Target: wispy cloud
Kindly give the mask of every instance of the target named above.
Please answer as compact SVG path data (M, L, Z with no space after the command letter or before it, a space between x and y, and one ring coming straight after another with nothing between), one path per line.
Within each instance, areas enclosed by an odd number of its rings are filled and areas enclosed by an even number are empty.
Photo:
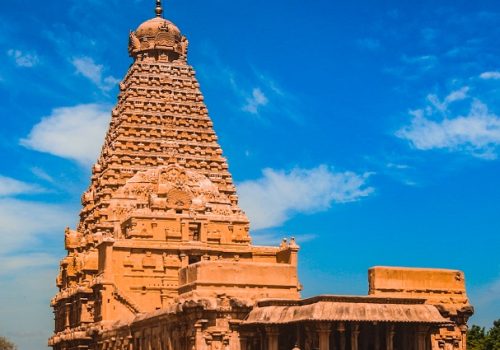
M472 99L468 112L464 115L454 116L449 107L453 102L465 100L469 89L467 87L452 92L441 101L434 95L429 95L427 99L429 103L423 108L411 111L412 119L410 124L403 127L396 132L397 137L407 140L415 149L423 150L441 149L456 152L461 152L485 159L496 159L498 155L498 148L500 144L500 118L489 110L486 104L477 99Z
M96 160L110 119L110 109L107 105L89 104L76 105L78 106L57 108L53 110L49 116L45 117L37 124L33 127L28 136L20 141L22 145L34 150L47 153L64 158L74 160L84 165L90 165Z
M252 92L252 95L246 99L246 103L243 107L243 110L252 114L258 114L259 110L260 107L265 106L267 105L269 101L265 94L264 94L260 88L254 88Z
M38 55L35 53L27 53L20 50L14 49L10 49L6 52L9 57L13 58L17 66L20 67L30 68L36 66L39 62L40 61Z
M438 62L438 58L434 55L429 55L411 56L403 55L401 59L403 63L405 63L409 65L412 65L422 71L427 71L435 67Z
M12 256L13 252L20 249L30 247L36 247L38 240L45 235L61 235L64 227L73 223L75 219L72 215L72 211L61 205L56 205L39 202L19 200L11 198L4 198L0 200L0 258L7 256Z
M0 197L13 196L23 194L30 194L39 193L45 191L37 185L24 182L11 178L0 175Z
M57 266L58 259L52 255L45 253L30 253L26 254L24 253L21 255L0 255L0 276L5 275L11 275L17 272L21 272L27 269L47 267L52 267ZM61 229L57 230L60 234Z
M386 167L389 168L401 170L409 169L410 167L410 166L405 164L401 164L389 162L389 163L386 164Z
M34 167L30 169L33 174L38 178L45 181L50 183L54 183L55 182L54 178L47 173L44 169L38 167Z
M453 91L449 94L441 101L437 95L433 94L427 95L427 99L432 105L436 109L441 113L445 113L448 109L449 105L454 102L466 99L468 95L470 88L466 86L458 90ZM432 113L432 110L429 111Z
M500 71L489 71L487 72L483 72L481 75L480 73L480 78L486 80L500 80Z
M421 79L423 75L427 74L434 71L437 66L439 62L439 58L436 56L431 54L421 55L412 56L404 54L399 59L399 63L389 66L385 67L383 70L384 73L401 78L408 80L414 80Z
M112 89L120 80L112 76L104 76L104 65L96 64L92 58L83 56L85 57L81 57L73 58L72 63L76 70L78 74L80 74L91 81L103 91L108 91Z
M242 71L236 72L234 69L223 62L217 53L216 49L207 44L204 50L206 54L207 58L203 64L199 66L198 70L202 79L206 79L209 83L216 84L225 89L237 98L232 99L235 103L232 107L238 110L252 115L267 118L255 118L261 120L268 120L273 117L286 117L297 121L301 120L298 106L299 104L293 94L281 87L276 80L265 74L255 67L250 67L250 73L246 73Z
M255 180L244 181L238 185L242 208L246 211L255 230L279 226L296 213L312 213L327 210L334 203L343 203L356 201L373 193L374 189L367 185L368 174L359 175L352 172L336 172L327 166L323 165L310 169L297 168L288 172L280 170L264 169L262 178Z

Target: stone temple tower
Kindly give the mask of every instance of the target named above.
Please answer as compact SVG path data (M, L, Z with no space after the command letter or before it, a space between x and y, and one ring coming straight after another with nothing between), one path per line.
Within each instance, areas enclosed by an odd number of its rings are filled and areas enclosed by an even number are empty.
M111 324L130 321L138 315L176 305L184 298L210 298L223 303L228 294L252 299L265 297L299 298L299 286L296 271L297 246L293 242L277 247L255 247L251 245L248 218L238 205L238 196L225 158L219 144L193 69L187 62L188 40L173 23L163 18L161 3L157 0L156 17L141 24L129 37L129 54L134 60L120 86L120 91L100 156L93 167L90 188L83 194L79 225L75 230L65 229L65 247L68 253L61 261L57 284L60 291L52 300L55 317L55 335L49 342L56 349L87 349L99 333Z
M466 349L467 320L473 311L467 297L463 273L457 270L375 267L369 270L369 294L365 296L340 296L330 295L301 299L297 270L298 246L293 239L283 241L279 247L253 246L249 234L249 220L238 204L238 196L192 68L187 62L188 41L173 23L163 18L161 0L156 0L156 17L143 23L129 35L129 54L134 60L120 86L119 95L99 158L93 167L90 186L83 196L79 223L76 229L65 229L66 256L61 261L57 284L59 291L50 302L55 316L55 330L48 343L55 350L312 350L366 350L370 349L411 350Z

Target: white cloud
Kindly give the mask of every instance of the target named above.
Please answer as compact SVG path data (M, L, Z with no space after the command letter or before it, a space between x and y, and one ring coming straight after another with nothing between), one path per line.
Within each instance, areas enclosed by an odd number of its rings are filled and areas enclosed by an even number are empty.
M38 178L45 181L50 183L54 183L55 181L53 177L49 175L46 171L41 168L37 167L34 167L30 169L33 174Z
M80 57L78 58L73 58L72 63L76 69L77 72L88 79L92 82L102 90L107 91L111 90L119 81L119 79L109 76L103 77L104 65L96 64L92 58L88 57Z
M258 114L260 106L261 107L267 105L269 101L265 94L264 94L260 88L254 88L252 91L252 95L246 99L246 105L243 106L243 110L252 114Z
M365 184L369 174L361 175L350 172L334 172L328 167L323 165L312 169L305 169L297 168L289 172L270 169L263 169L263 177L257 180L251 180L240 183L238 187L241 200L241 207L246 211L255 230L279 226L296 213L310 213L327 210L333 203L342 203L356 201L371 194L375 190Z
M210 84L218 84L222 86L237 97L231 100L236 102L232 107L244 112L254 115L261 115L265 106L266 117L286 117L298 122L302 121L301 113L299 111L301 105L299 99L295 98L294 94L284 89L271 77L263 73L253 66L251 70L253 74L248 75L241 72L237 73L221 60L214 47L207 45L203 50L207 60L197 69L201 79Z
M21 144L27 147L38 151L52 154L60 157L75 160L84 165L92 164L97 158L110 118L110 109L108 106L95 104L84 104L71 107L55 108L50 115L44 118L32 128L27 138L21 140Z
M36 185L27 183L11 178L0 175L0 197L11 196L22 194L31 194L36 193L43 192L43 189Z
M28 269L46 267L53 267L58 265L58 259L52 255L45 253L30 253L32 254L12 255L0 255L0 276L5 275L12 275L18 272L26 271ZM57 232L62 236L63 234L63 225Z
M435 67L438 63L438 59L435 55L431 55L411 56L403 55L401 59L403 63L414 66L413 67L413 69L417 67L423 72L427 71Z
M413 117L410 125L405 126L396 132L396 136L409 141L414 148L421 150L442 149L459 152L464 152L485 159L496 159L498 146L500 145L500 118L489 111L487 106L477 99L473 100L466 115L460 115L456 117L451 117L449 107L453 102L466 99L469 88L465 87L450 94L441 102L434 94L427 98L431 104L410 113Z
M453 91L445 97L443 101L440 100L437 95L433 94L427 95L427 99L432 105L436 109L441 112L446 112L450 104L454 102L466 99L468 95L470 88L466 86L458 90Z
M36 53L26 53L19 50L13 49L11 49L7 51L8 56L12 57L14 59L17 66L22 67L30 68L33 67L39 63L39 59Z
M410 167L410 166L405 164L401 164L390 162L386 164L387 169L388 168L391 168L401 170L409 169Z
M500 71L488 71L490 72L485 72L479 75L481 79L490 80L499 80L500 78Z
M68 226L74 222L74 212L66 207L61 205L56 205L44 203L19 200L10 198L0 199L0 259L13 252L19 249L24 249L33 250L43 235L59 235L63 237L64 231L64 227Z

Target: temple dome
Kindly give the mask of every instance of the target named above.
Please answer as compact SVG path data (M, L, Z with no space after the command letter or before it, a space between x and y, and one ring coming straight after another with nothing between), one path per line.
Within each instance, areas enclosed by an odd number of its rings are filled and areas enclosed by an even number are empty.
M154 38L158 33L165 32L169 32L173 34L171 35L176 35L180 36L180 31L177 26L170 21L161 17L155 17L144 22L139 26L135 32L136 36L141 40L143 38Z
M142 23L135 31L130 33L129 48L129 52L131 56L136 56L140 53L154 50L171 52L182 56L186 56L187 46L187 42L186 38L182 36L178 27L170 21L159 16L158 16Z

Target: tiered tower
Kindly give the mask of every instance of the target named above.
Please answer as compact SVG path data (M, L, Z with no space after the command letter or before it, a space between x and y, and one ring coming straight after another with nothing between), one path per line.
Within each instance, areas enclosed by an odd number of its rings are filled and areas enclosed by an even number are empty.
M238 199L227 162L219 145L192 67L187 64L188 40L173 23L163 18L161 2L157 0L156 17L141 24L129 37L129 53L134 61L120 86L120 92L100 156L93 168L90 188L83 194L79 225L76 230L65 229L65 247L68 253L61 263L57 284L60 290L51 302L55 313L55 335L49 343L57 349L82 349L91 345L95 333L118 321L130 320L140 314L166 308L188 296L216 297L234 290L232 294L248 297L298 297L298 284L296 272L296 256L298 248L293 242L277 247L253 247L250 241L248 219L238 205ZM226 283L230 283L224 291L219 290ZM243 285L252 285L250 293ZM263 276L261 269L269 269Z

